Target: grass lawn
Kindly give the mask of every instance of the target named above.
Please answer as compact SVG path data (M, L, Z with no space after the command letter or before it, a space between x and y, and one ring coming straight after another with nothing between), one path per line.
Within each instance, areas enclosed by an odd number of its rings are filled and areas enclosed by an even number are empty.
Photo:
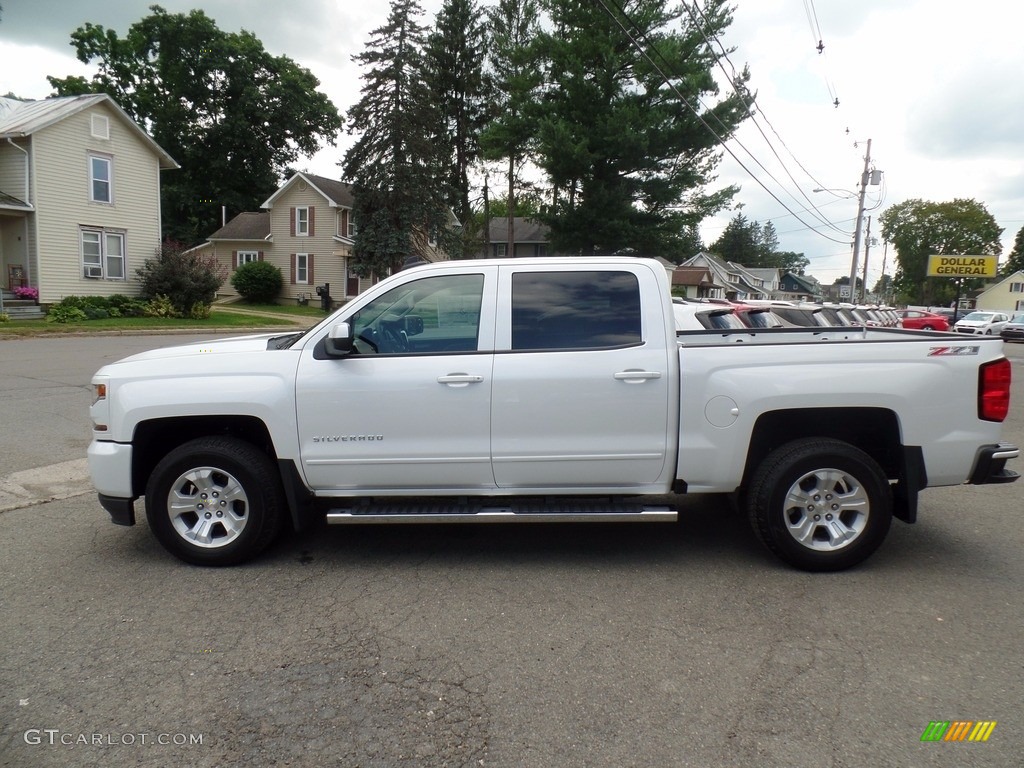
M61 333L89 333L118 331L127 332L140 332L176 329L194 329L200 332L206 329L236 329L242 331L252 328L283 327L289 326L287 321L250 312L235 312L214 310L209 319L199 320L172 318L112 318L91 320L74 323L54 323L43 320L18 320L0 323L0 336L11 335L39 335ZM323 318L325 314L317 309L308 324L296 323L294 329L299 331L306 325L314 325L316 318ZM258 310L257 306L247 305L246 309ZM303 313L295 313L298 321ZM296 309L281 307L281 310ZM266 310L271 311L269 305Z

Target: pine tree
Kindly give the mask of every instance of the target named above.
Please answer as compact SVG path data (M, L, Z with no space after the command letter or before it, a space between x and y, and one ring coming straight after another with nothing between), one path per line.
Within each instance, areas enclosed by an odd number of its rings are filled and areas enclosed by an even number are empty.
M698 18L680 4L669 8L668 0L633 0L617 3L597 3L574 0L542 0L551 22L538 38L537 57L543 60L547 75L544 98L540 100L538 160L559 195L547 220L551 226L553 243L560 251L609 252L628 247L647 254L677 253L684 228L721 209L736 191L731 187L716 193L705 192L720 156L716 150L746 116L746 68L733 77L732 91L710 107L701 106L719 90L712 73L720 54L708 44L728 26L732 17L725 0L708 0Z
M491 34L490 65L493 71L496 94L496 116L479 137L486 158L493 160L507 160L508 167L507 220L507 248L510 255L514 253L513 219L517 204L520 166L531 153L535 132L535 122L531 110L542 76L531 51L531 46L539 30L537 0L499 0L498 6L489 9L488 16Z
M1022 227L1015 236L1014 244L1006 262L1001 269L1001 275L1005 277L1012 275L1019 271L1024 271L1024 227Z
M490 78L485 76L483 67L487 42L483 13L474 0L446 0L435 21L435 31L428 37L426 53L428 81L434 102L441 110L441 132L436 140L448 155L448 189L451 195L449 203L459 221L465 226L471 221L469 168L480 158L479 135L490 116Z
M361 134L342 162L344 178L353 185L353 217L358 229L353 252L353 268L359 275L387 274L400 268L410 256L424 253L429 239L436 238L441 249L451 249L453 237L442 169L443 159L435 141L440 132L440 114L427 85L424 52L426 29L416 20L424 13L416 0L392 0L387 24L373 31L364 51L352 59L365 68L360 100L348 111L347 131Z

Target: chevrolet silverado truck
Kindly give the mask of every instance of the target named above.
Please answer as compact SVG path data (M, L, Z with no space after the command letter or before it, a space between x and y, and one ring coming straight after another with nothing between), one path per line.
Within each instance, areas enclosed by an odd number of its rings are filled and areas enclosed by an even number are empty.
M823 572L857 564L881 546L893 517L912 524L917 517L919 492L927 487L1014 481L1018 475L1005 465L1020 449L999 439L1009 407L1011 368L1000 339L874 328L676 330L667 271L656 261L637 258L542 258L442 262L409 269L388 277L306 331L216 340L144 352L103 367L95 374L89 468L100 502L118 525L135 524L135 501L144 496L147 521L162 546L188 563L231 566L264 551L286 524L301 530L320 524L673 521L680 494L732 494L769 550L794 567Z

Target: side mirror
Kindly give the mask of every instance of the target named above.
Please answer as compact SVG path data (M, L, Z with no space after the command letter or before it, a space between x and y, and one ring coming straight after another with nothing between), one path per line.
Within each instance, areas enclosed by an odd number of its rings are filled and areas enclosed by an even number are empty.
M343 357L349 355L352 351L354 339L352 325L347 322L341 322L331 327L329 332L325 340L325 350L330 357Z

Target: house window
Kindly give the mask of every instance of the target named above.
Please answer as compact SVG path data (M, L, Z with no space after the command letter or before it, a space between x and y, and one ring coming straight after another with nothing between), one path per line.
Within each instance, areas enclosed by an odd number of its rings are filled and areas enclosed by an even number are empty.
M496 252L496 256L500 258L506 256L507 252L507 243L499 243L495 245Z
M125 252L124 243L125 237L123 233L103 230L82 229L81 234L82 268L84 277L94 279L125 280Z
M105 140L109 139L109 120L106 116L93 114L91 117L91 133L92 137Z
M90 200L94 202L112 203L112 162L109 157L97 155L89 155L90 190Z
M1024 282L1014 282L1010 284L1009 292L1013 293L1017 293L1024 292Z
M309 207L297 207L295 210L295 236L309 236L310 232L309 221Z
M352 213L349 209L342 209L339 213L339 219L338 235L344 237L351 239L355 237L356 232L356 228L353 220Z
M259 261L259 251L237 251L237 265L240 266L249 263Z
M294 282L298 284L309 284L309 277L310 255L305 253L299 253L295 255L295 278Z

